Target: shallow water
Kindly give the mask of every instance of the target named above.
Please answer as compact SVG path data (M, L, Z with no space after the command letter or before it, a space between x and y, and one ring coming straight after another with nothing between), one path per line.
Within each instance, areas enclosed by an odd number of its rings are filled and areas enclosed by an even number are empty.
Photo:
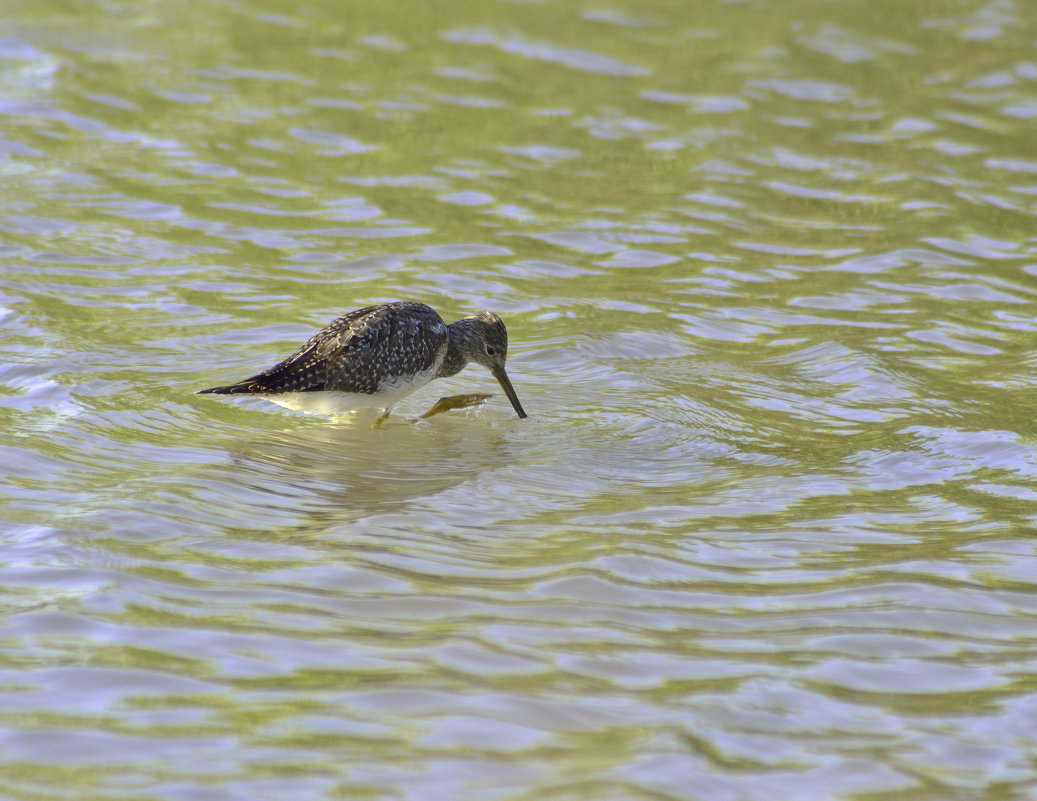
M1037 599L1035 579L1037 295L1037 61L1033 9L1015 2L486 3L33 2L6 6L0 45L0 434L3 546L0 552L0 771L5 799L179 799L1021 799L1037 793ZM475 367L412 395L385 429L371 429L372 413L328 421L263 403L191 394L267 367L341 311L394 298L428 302L449 320L488 307L504 316L512 338L508 370L531 420L519 421L488 373ZM487 406L408 423L443 394L495 391Z

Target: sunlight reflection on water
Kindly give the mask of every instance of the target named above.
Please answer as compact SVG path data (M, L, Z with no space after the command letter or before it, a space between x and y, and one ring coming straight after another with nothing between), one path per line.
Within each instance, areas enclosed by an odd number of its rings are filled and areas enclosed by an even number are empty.
M1034 558L1033 298L1032 21L1016 5L866 4L726 4L689 11L680 3L577 9L564 2L348 10L321 1L302 7L69 5L43 0L13 12L0 43L0 171L6 182L0 226L0 452L3 474L0 762L12 800L73 793L77 798L636 798L963 798L1025 794L1034 783ZM288 413L259 400L195 397L193 391L270 365L343 310L403 297L430 303L449 320L485 308L501 313L510 330L509 372L532 419L519 422L487 373L473 368L411 396L382 431L364 413L331 421ZM409 423L443 394L496 392L484 407Z

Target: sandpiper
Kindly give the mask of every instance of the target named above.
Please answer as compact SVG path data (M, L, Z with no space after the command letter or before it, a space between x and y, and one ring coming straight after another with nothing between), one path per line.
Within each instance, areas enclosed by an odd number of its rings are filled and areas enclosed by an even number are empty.
M199 394L246 394L263 397L298 410L325 412L374 406L383 408L383 420L397 401L434 379L457 374L471 361L486 367L497 380L520 418L527 417L505 370L508 342L506 326L499 316L487 311L446 324L437 312L425 304L411 302L395 302L369 306L346 313L317 333L291 356L263 372L233 384L201 390ZM455 403L445 408L457 408L471 403ZM471 396L479 400L489 396Z

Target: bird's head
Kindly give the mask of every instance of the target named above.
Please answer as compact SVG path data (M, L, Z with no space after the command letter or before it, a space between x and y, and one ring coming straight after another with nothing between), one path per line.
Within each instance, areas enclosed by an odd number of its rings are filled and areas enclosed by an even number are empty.
M479 314L466 318L451 326L460 334L458 346L466 361L475 362L485 367L493 374L509 399L520 419L527 417L508 378L505 367L508 348L508 336L506 327L502 319L492 312L484 311Z

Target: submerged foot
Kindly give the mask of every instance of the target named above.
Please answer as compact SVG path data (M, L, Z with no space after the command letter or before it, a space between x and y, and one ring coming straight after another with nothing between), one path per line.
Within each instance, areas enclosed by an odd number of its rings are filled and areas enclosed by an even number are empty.
M493 395L487 394L470 394L468 395L457 395L440 398L428 411L421 415L419 419L425 419L444 412L452 410L468 408L480 405Z

